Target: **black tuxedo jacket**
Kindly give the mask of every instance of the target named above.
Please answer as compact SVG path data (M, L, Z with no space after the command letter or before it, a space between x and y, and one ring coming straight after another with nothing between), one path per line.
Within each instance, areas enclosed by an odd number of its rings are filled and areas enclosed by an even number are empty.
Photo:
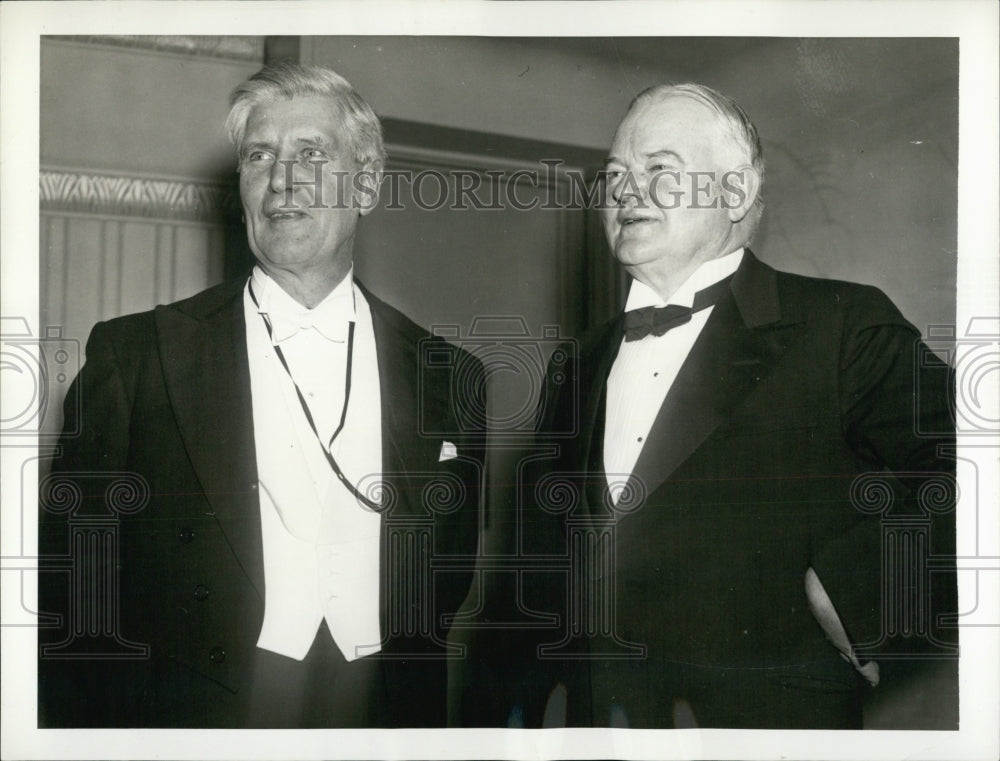
M815 569L855 645L867 656L888 651L953 653L954 630L941 629L939 615L954 611L955 580L946 567L954 558L951 373L919 340L919 334L882 293L871 287L775 272L748 252L685 361L644 445L632 477L638 500L627 510L612 510L606 501L603 456L606 381L622 339L622 316L565 346L552 366L539 413L541 439L559 451L532 480L536 510L528 511L524 531L528 552L572 556L569 524L584 518L613 538L606 553L598 540L589 558L576 559L568 575L539 575L532 586L554 589L556 598L534 604L559 609L566 641L555 658L573 654L556 678L569 686L569 723L658 727L840 727L860 725L859 677L827 640L810 611L803 584L807 567ZM542 505L556 478L573 487L574 500ZM922 559L899 560L905 541Z
M242 280L215 287L186 300L97 325L88 341L86 363L66 399L67 415L81 411L81 435L61 440L61 454L41 491L40 550L50 569L39 576L41 613L61 615L61 625L40 629L39 720L42 726L241 726L240 702L262 621L265 596L261 533ZM427 333L368 292L380 375L383 475L394 500L383 514L382 615L384 669L392 705L383 722L403 726L441 725L445 719L444 613L458 609L470 585L467 571L431 574L428 557L475 555L483 460L482 369L477 360ZM406 534L433 544L411 554L385 549L407 544ZM446 439L457 446L459 457L438 462ZM415 580L425 584L423 594L400 598ZM129 484L148 494L148 502L128 494ZM437 356L430 368L425 361L428 350Z

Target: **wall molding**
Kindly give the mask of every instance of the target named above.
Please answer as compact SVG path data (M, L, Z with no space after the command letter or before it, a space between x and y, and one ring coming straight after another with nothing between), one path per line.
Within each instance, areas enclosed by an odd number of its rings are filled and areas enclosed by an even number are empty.
M265 38L261 36L216 36L208 35L186 36L148 35L84 35L80 36L55 36L50 39L151 50L161 52L259 62L264 62Z
M40 207L43 212L68 212L206 222L221 224L230 221L239 213L240 205L237 190L220 184L197 181L142 177L42 168L39 174Z
M576 169L593 175L604 166L606 150L479 131L388 117L382 117L386 145L391 159L397 156L436 157L436 163L474 168L478 166L503 169L540 169L542 160L562 160L564 169Z

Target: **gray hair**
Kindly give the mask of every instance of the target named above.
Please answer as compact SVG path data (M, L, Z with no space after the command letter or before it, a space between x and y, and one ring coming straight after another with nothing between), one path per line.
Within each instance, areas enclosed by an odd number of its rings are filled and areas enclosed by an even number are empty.
M763 153L757 128L744 109L732 98L709 87L695 83L683 83L679 84L663 84L650 87L637 94L630 103L627 114L639 105L671 96L687 97L695 100L710 108L716 113L739 147L743 149L751 165L760 177L760 187L754 205L754 213L756 218L752 220L751 233L756 230L763 212L763 191L765 168Z
M307 96L320 96L329 98L340 116L340 125L356 162L363 167L374 161L384 162L386 158L382 126L369 104L355 91L347 80L332 70L318 66L281 61L266 66L234 89L230 97L230 108L225 125L226 131L242 162L246 128L252 110L259 105L268 105L279 100Z

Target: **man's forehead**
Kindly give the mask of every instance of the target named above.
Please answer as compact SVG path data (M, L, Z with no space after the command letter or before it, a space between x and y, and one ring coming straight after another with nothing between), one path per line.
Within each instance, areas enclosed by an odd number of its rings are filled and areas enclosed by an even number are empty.
M670 94L655 97L637 104L626 114L619 127L619 133L626 129L637 130L646 130L662 125L676 126L681 124L718 125L722 122L719 114L707 104L685 94Z
M250 111L247 121L247 131L260 130L300 131L334 138L339 128L340 118L334 102L330 98L322 96L298 96L293 98L284 98L256 105Z
M720 115L710 106L684 94L666 94L637 104L626 114L616 131L612 143L612 157L619 150L632 149L648 154L677 151L686 144L706 142L713 143L728 139L729 133Z

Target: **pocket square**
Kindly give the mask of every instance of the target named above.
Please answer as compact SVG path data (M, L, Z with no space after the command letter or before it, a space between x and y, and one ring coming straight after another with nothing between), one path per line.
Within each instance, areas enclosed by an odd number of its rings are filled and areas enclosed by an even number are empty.
M455 445L449 441L443 441L439 456L439 462L454 459L458 454Z

